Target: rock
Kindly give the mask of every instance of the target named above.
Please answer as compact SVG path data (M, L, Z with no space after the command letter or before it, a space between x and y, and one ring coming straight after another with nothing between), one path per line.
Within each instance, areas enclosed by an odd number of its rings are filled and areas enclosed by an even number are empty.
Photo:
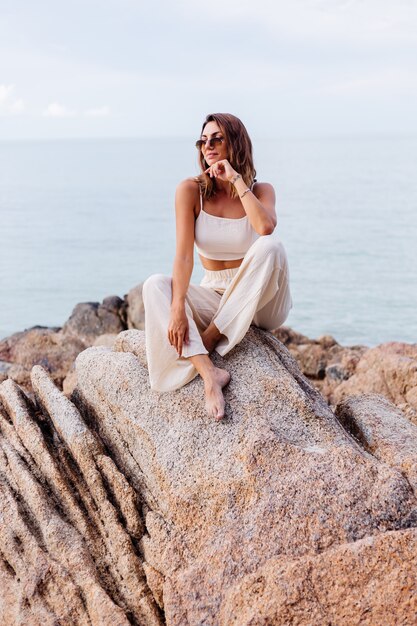
M223 359L214 353L215 362L229 368L233 378L225 390L227 417L220 423L205 415L203 382L199 377L178 391L162 394L150 390L146 363L144 331L130 329L119 333L112 347L91 346L76 357L76 386L68 399L56 386L45 368L36 364L30 372L35 404L12 379L0 383L0 581L3 591L0 606L0 624L115 624L228 626L250 624L413 624L416 612L416 551L417 507L415 475L416 429L388 401L375 396L343 401L336 415L300 370L288 350L270 333L252 327L242 342Z
M327 364L329 357L327 353L327 350L320 345L315 345L312 343L304 344L298 346L297 354L298 358L297 360L301 363L303 373L309 378L320 380L324 379Z
M40 326L35 326L25 331L16 333L0 341L0 364L0 381L10 378L19 384L30 394L32 394L30 376L31 368L38 363L47 369L58 386L63 386L78 353L90 345L111 345L118 332L126 328L126 316L125 303L117 296L109 296L101 303L79 303L74 309L69 319L62 328L56 327L51 328ZM69 376L65 385L67 394L73 385L75 380L74 376Z
M340 363L336 363L331 365L326 366L324 370L324 375L330 380L334 382L338 383L349 378L349 374L343 366L342 367Z
M142 296L142 290L143 282L131 289L125 297L125 299L127 310L127 325L128 329L144 329L145 318L145 314Z
M137 546L144 530L137 493L132 488L107 454L100 441L87 427L76 408L54 385L42 367L36 365L32 371L32 383L38 401L43 410L43 419L39 420L36 410L13 381L8 380L0 385L1 417L0 458L1 554L2 602L0 606L0 616L2 624L92 624L97 626L136 623L158 625L162 624L160 612L147 585Z
M116 339L118 335L117 333L106 333L98 336L94 341L92 345L95 346L105 346L111 348L112 348Z
M72 393L76 387L77 381L76 370L75 372L74 361L62 383L62 389L65 396L70 397ZM111 348L113 347L115 342L118 335L113 333L107 333L98 336L94 341L92 345L95 346L105 346Z
M409 344L397 342L389 342L373 348L362 346L342 347L331 336L325 336L313 341L287 327L282 327L272 333L285 344L298 363L302 371L332 406L336 406L341 400L351 395L370 393L381 394L403 411L409 420L417 425L417 344Z
M31 391L30 372L34 365L42 365L51 375L57 384L61 384L75 358L86 345L76 337L68 337L58 330L50 328L36 326L22 332L16 333L0 342L0 357L11 364L7 372L8 377L12 379L27 390Z
M65 396L70 397L76 387L77 383L77 378L75 368L71 367L67 375L63 380L62 389Z
M111 296L104 299L102 305L96 302L84 303L80 303L76 305L70 317L64 325L62 331L66 336L74 336L83 342L85 347L91 346L96 338L101 335L110 333L116 334L126 328L124 305L123 301L116 296Z
M205 415L202 380L196 379L178 392L160 394L150 391L145 366L143 331L124 331L115 344L115 351L91 347L76 358L78 383L73 398L88 420L94 420L100 436L116 463L150 508L145 517L146 533L141 542L148 582L158 603L163 605L167 624L229 624L230 612L218 622L224 606L237 595L243 616L253 601L238 591L243 580L272 559L306 564L326 552L391 532L395 535L416 522L416 498L408 481L398 469L373 457L342 427L322 398L303 376L286 349L268 333L252 328L242 342L223 361L219 356L216 362L226 364L233 376L226 392L227 417L220 425ZM303 604L302 595L294 600L289 621L295 619ZM368 602L376 607L381 600L371 594ZM412 616L410 604L402 608L404 615ZM347 576L339 581L348 595ZM243 623L238 612L235 623ZM362 573L357 573L358 589ZM274 610L280 606L278 597Z
M11 363L9 363L5 361L0 361L0 382L7 379L8 375L8 371L9 371L11 367Z
M324 335L315 341L294 331L287 327L283 326L272 333L285 344L298 363L303 373L328 400L336 387L344 380L348 379L354 374L357 364L362 356L368 349L364 346L343 347L331 336Z
M115 352L132 352L139 361L142 367L147 371L146 344L144 332L138 332L134 329L133 329L120 332L114 343L113 348Z
M409 344L397 342L390 342L368 350L363 354L356 367L354 374L347 380L335 387L329 395L330 402L335 405L350 395L356 395L366 393L374 393L381 394L401 409L413 423L417 425L417 344Z
M52 335L57 332L61 328L51 328L37 325L27 330L15 333L0 340L0 359L4 360L4 362L12 362L15 357L15 353L18 348L19 344L21 345L23 339L31 332L40 336Z
M273 331L273 335L275 336L289 349L295 345L301 345L310 343L314 343L314 341L303 335L286 326L281 326L281 327Z
M401 411L393 406L385 397L375 394L367 394L347 398L336 406L336 415L347 431L355 437L367 451L379 460L384 462L392 467L396 467L406 478L417 497L417 427L404 417Z
M364 346L343 347L338 345L333 347L329 350L327 362L325 368L325 376L320 391L332 405L332 394L339 384L353 376L356 371L357 365L362 357L369 349Z
M295 559L279 558L271 559L254 572L248 575L226 595L219 612L219 623L234 626L264 625L285 626L289 624L306 625L331 624L335 626L356 625L363 626L413 624L417 613L417 591L416 582L417 560L417 532L415 528L407 531L388 532L374 537L367 537L354 543L344 544L318 555Z
M328 335L324 335L320 337L319 337L317 341L322 347L328 349L333 347L334 346L339 346L339 345L336 340L332 336Z

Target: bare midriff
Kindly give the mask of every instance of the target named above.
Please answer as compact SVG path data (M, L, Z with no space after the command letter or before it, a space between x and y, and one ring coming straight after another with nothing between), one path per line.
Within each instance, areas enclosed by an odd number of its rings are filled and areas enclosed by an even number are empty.
M239 267L244 259L228 260L216 260L208 259L199 254L202 264L204 268L210 271L215 271L234 268Z

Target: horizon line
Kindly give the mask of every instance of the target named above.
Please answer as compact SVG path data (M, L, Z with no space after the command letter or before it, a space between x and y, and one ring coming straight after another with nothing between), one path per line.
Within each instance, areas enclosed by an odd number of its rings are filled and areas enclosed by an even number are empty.
M280 133L272 136L256 135L251 136L251 141L271 141L283 139L315 139L362 138L366 137L377 138L386 138L390 137L403 138L410 138L417 137L417 130L410 131L398 130L359 130L355 131L340 131L330 132L328 131L320 133L315 132L299 133ZM0 143L37 142L70 141L104 141L119 140L123 141L130 140L155 140L176 141L180 140L189 141L195 140L195 136L187 135L120 135L90 136L86 135L85 136L33 137L22 137L0 138Z

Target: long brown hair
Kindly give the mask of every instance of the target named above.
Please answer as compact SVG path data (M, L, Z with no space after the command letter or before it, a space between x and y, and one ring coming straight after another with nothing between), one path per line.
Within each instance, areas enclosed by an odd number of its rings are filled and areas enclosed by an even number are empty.
M228 151L228 160L233 168L241 175L246 185L250 188L255 181L256 171L253 163L252 144L246 128L240 119L233 115L228 113L215 113L207 115L203 123L200 135L201 136L207 123L214 120L218 125L225 138ZM203 172L209 167L200 149L199 154L199 162L202 173L197 178L204 198L211 198L216 192L216 180ZM238 195L234 185L230 184L232 197L237 197Z

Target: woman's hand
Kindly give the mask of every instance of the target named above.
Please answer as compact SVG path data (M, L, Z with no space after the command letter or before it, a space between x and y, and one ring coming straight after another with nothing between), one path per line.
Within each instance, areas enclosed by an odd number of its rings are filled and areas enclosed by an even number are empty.
M182 355L183 344L189 344L189 328L187 316L184 308L171 310L171 316L168 328L168 338L171 345L174 346L180 358Z
M225 182L230 182L238 173L234 170L227 159L223 159L214 163L208 168L205 171L205 173L212 177L218 178Z

